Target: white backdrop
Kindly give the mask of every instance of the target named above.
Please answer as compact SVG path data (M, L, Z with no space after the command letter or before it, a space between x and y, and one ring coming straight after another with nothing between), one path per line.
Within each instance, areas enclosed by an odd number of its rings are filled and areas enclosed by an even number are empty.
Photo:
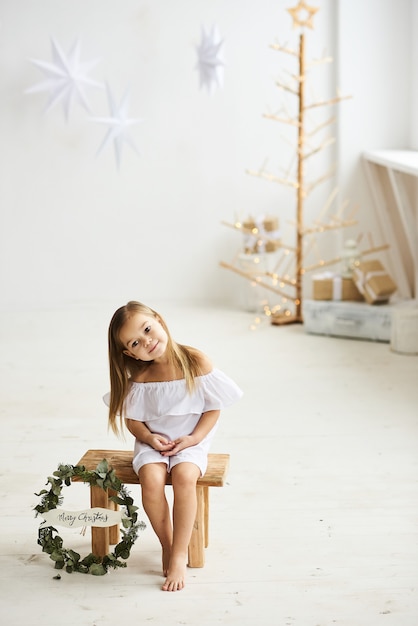
M274 81L286 77L284 56L268 47L277 41L297 46L297 36L286 8L296 5L293 0L74 0L0 0L0 21L1 307L9 308L115 299L116 305L132 298L151 303L154 298L222 301L235 305L244 280L219 267L219 260L231 260L242 244L238 234L221 225L221 221L268 213L279 216L282 225L293 218L294 194L286 188L248 176L244 170L258 168L267 157L272 172L288 165L294 146L283 141L281 125L264 119L261 114L279 109L281 94ZM338 149L331 149L314 167L313 178L339 155L342 192L362 204L360 214L365 219L370 211L365 180L355 173L362 150L383 147L408 147L411 95L412 2L405 0L316 0L315 30L307 30L307 56L320 57L324 51L337 57L337 63L314 70L311 95L331 97L338 86L355 98L339 106ZM118 102L130 87L130 116L144 119L131 129L142 156L125 147L119 172L111 146L96 158L96 152L105 134L105 128L90 121L84 109L75 107L67 124L60 106L43 115L47 94L24 94L25 90L40 81L43 75L28 59L51 60L51 35L67 52L76 38L80 36L82 60L101 58L91 77L109 83ZM195 46L200 41L200 27L216 23L224 40L225 74L224 87L210 96L198 87ZM88 90L94 116L108 116L105 92ZM316 196L307 216L314 216L323 199Z
M418 82L417 76L418 64L414 65L412 57L413 42L418 26L418 11L413 12L415 2L397 2L393 0L369 0L365 3L360 0L340 0L338 26L338 74L341 87L344 92L349 91L355 96L340 109L338 138L338 153L340 184L348 196L360 206L358 216L365 231L373 233L376 244L385 243L380 237L375 217L375 211L365 176L365 171L361 159L362 152L368 150L413 148L411 129L416 111L413 106L413 91Z

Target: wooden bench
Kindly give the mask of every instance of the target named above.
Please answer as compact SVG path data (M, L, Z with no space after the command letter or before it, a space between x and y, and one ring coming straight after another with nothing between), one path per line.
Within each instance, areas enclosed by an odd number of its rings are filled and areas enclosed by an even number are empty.
M220 487L224 486L229 464L229 454L208 454L208 465L205 475L198 480L196 489L197 493L197 513L188 550L188 567L199 568L204 566L204 548L208 546L209 538L209 487ZM76 465L82 465L89 471L93 471L104 458L115 471L116 475L123 484L139 484L139 480L132 467L133 451L115 450L88 450ZM110 527L92 527L92 554L102 557L109 553L109 546L119 543L119 525ZM90 486L90 493L91 508L98 507L114 509L118 506L108 499L114 492L95 486ZM167 485L171 485L171 475L167 474ZM73 477L73 481L80 481L80 477Z

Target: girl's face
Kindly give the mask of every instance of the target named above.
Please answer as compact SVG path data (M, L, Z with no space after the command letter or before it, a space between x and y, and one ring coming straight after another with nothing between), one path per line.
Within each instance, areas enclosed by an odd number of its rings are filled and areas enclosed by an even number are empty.
M152 316L141 313L134 313L124 324L119 334L120 339L125 348L123 353L137 360L146 361L156 361L162 357L166 351L168 340L167 334L158 319Z

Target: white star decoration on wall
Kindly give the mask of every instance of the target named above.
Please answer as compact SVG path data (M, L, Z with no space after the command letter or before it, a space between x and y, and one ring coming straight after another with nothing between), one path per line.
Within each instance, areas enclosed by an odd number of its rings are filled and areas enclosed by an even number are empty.
M201 39L200 43L196 48L198 58L198 62L196 68L199 72L199 80L200 88L206 87L209 93L212 93L216 87L222 87L223 81L224 63L221 57L221 50L223 42L219 34L218 28L214 25L208 33L202 25L201 30Z
M81 60L81 42L77 38L66 55L56 40L51 37L52 58L50 62L36 59L29 59L44 74L45 79L29 88L24 92L28 94L48 91L49 95L44 112L49 112L56 104L62 103L66 120L68 121L73 107L75 103L79 104L89 113L91 121L107 125L108 129L104 138L97 152L97 156L104 150L109 143L113 142L114 151L117 167L120 168L123 144L127 144L139 155L139 151L130 133L131 127L143 121L139 118L130 118L128 114L130 95L128 89L118 105L107 83L106 87L109 110L109 117L93 117L86 93L88 87L98 87L103 89L105 84L91 79L88 73L97 65L98 59L86 62ZM200 88L206 88L209 93L213 92L216 87L222 87L223 82L224 64L222 57L222 51L223 41L220 36L217 26L213 25L209 31L201 26L201 42L195 47L198 59L196 68L199 73L199 80Z
M88 72L97 65L98 60L83 63L80 59L81 42L77 39L66 56L58 44L52 37L51 41L52 49L52 62L31 59L31 62L43 72L47 78L43 81L26 90L26 94L46 91L50 92L46 108L46 113L60 102L62 102L66 119L68 121L71 109L75 101L82 105L87 112L91 113L85 90L89 86L104 88L103 84L89 78Z
M119 105L117 105L109 86L106 84L110 113L110 117L98 117L92 118L92 121L108 125L109 128L102 143L97 152L99 155L109 142L113 140L116 161L118 168L120 167L123 143L127 143L138 155L140 154L134 141L129 134L130 127L143 121L142 119L128 117L129 102L130 96L129 91L127 90Z

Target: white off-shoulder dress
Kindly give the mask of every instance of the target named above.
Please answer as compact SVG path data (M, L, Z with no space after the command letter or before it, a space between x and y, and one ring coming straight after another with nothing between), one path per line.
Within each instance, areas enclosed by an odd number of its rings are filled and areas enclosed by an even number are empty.
M196 378L196 388L192 393L188 392L184 379L160 382L132 382L124 406L124 417L144 422L151 432L160 434L172 441L178 438L192 433L203 413L213 410L221 410L231 405L241 397L243 392L234 381L220 370L215 368L209 373ZM177 463L190 462L197 464L203 476L207 467L207 456L212 439L217 429L217 424L198 445L189 447L170 457L165 457L148 445L137 440L135 442L133 460L133 469L137 473L142 466L149 463L161 462L166 463L168 473Z

